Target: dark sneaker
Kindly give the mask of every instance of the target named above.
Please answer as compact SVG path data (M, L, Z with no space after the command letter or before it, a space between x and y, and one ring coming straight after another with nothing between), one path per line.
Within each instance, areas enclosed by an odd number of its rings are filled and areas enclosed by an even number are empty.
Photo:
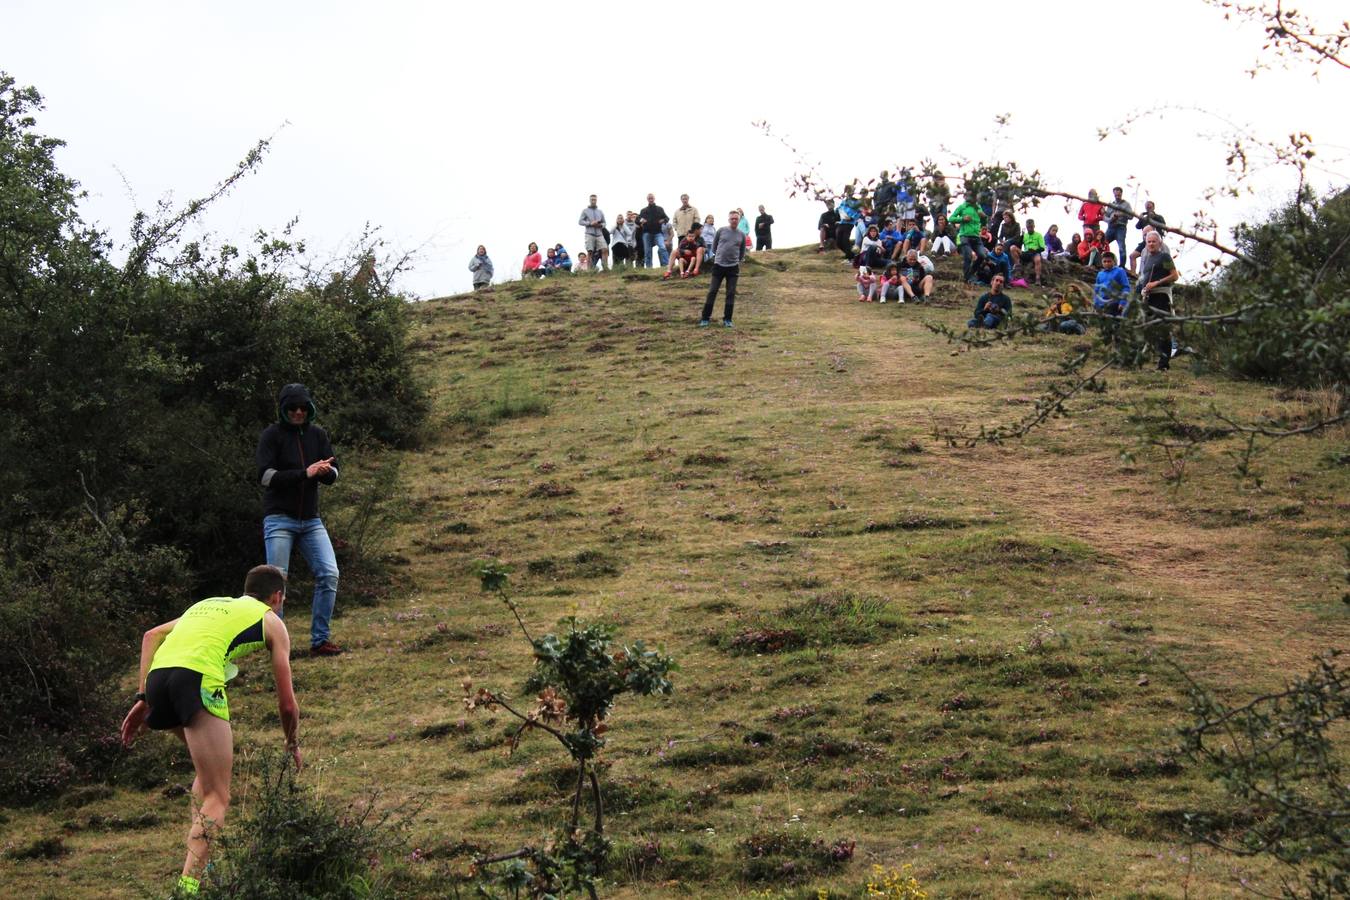
M731 320L724 320L722 324L724 328L733 328L733 324Z
M710 326L710 321L706 319L701 319L698 323L698 327L702 328Z
M341 654L345 651L340 647L332 642L327 640L319 644L311 647L311 656L336 656Z

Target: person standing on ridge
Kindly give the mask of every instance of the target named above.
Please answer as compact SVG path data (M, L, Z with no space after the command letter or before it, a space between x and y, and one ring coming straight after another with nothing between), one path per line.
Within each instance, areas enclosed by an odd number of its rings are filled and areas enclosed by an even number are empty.
M479 245L476 254L471 260L468 267L473 274L473 279L472 283L474 291L486 290L491 292L491 284L494 272L492 263L488 255L484 245Z
M739 228L740 216L738 211L732 210L729 214L728 225L718 229L712 247L709 252L713 259L711 282L698 327L709 327L715 300L722 281L726 281L726 293L724 305L723 326L727 328L733 327L732 320L736 287L739 275L739 266L745 255L745 239Z
M834 242L835 230L840 221L840 215L835 208L835 201L831 198L825 199L826 211L821 214L818 220L819 242L817 249L817 253L826 251Z
M641 267L652 268L651 252L654 246L658 249L658 255L662 266L669 265L669 252L663 237L663 227L669 220L663 208L656 204L654 194L648 193L647 198L647 206L638 213L638 221L642 238L641 254Z
M975 283L976 260L982 261L987 258L988 252L981 237L981 229L983 214L976 202L976 193L967 190L964 202L951 211L950 222L958 228L958 242L963 264L963 278L968 284Z
M265 647L269 653L285 746L298 771L302 765L298 736L299 711L291 676L289 634L278 615L284 602L286 577L277 567L262 564L247 572L242 596L208 598L189 607L181 617L149 629L142 638L137 697L121 726L121 743L129 748L144 729L171 730L186 744L193 766L191 827L187 839L187 854L174 896L193 896L199 892L199 881L209 859L211 831L220 829L229 807L234 742L225 683L237 672L232 660Z
M1131 204L1123 198L1123 187L1113 187L1113 201L1106 207L1107 217L1107 227L1103 242L1109 246L1113 241L1117 247L1116 260L1123 265L1126 261L1125 242L1130 221L1135 217Z
M330 640L330 621L335 605L339 573L334 549L318 511L319 484L335 484L340 472L326 430L312 423L318 411L304 384L289 384L281 389L278 400L278 420L261 433L255 457L259 480L264 489L263 537L268 564L275 566L284 574L288 572L292 550L296 541L314 577L310 642L313 656L336 656L343 650Z
M607 237L605 233L605 215L597 206L597 195L589 195L589 204L581 212L578 223L584 227L584 250L592 261L598 261L597 269L603 268L607 249Z
M681 205L677 210L673 219L673 230L674 240L678 241L686 237L692 227L700 225L702 221L697 208L691 205L687 193L680 196Z
M756 237L756 250L772 250L772 239L771 228L775 220L771 215L767 214L763 205L759 205L758 210L759 214L756 218L754 224L754 230Z

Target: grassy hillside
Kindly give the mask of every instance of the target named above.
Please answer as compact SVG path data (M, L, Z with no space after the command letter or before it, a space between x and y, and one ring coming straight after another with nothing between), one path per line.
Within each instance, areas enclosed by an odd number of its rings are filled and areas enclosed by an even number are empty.
M681 663L674 696L620 705L609 734L606 804L619 852L609 896L746 896L753 890L859 893L871 866L908 864L932 896L1214 896L1238 892L1238 879L1266 869L1183 844L1177 829L1187 809L1223 809L1222 794L1168 753L1186 701L1173 662L1234 698L1306 670L1312 653L1350 643L1350 607L1341 600L1350 484L1345 432L1286 445L1261 460L1262 490L1235 480L1227 440L1206 443L1179 486L1168 486L1166 459L1134 442L1145 398L1254 414L1318 399L1191 373L1119 373L1072 418L1056 420L1021 443L960 449L933 439L935 426L1015 420L1052 376L1070 337L962 353L922 327L924 320L962 325L972 296L946 268L935 307L860 304L838 257L791 249L758 256L745 267L734 330L693 328L706 283L663 283L647 273L559 279L421 304L415 338L436 401L435 430L423 450L401 456L406 486L388 548L401 556L404 594L378 606L346 609L334 630L353 652L338 660L296 662L309 780L343 802L380 790L380 804L418 804L411 844L424 850L413 881L432 894L433 875L478 849L509 850L546 832L564 813L560 752L539 738L506 755L504 718L463 713L460 680L517 691L530 659L505 610L478 591L471 561L496 556L511 564L527 620L537 632L572 614L617 623L622 636L663 644ZM129 897L168 883L182 858L184 754L152 735L115 788L93 788L50 808L0 813L0 844L21 851L37 838L61 836L66 856L0 860L7 895ZM267 679L257 661L234 691L242 795L252 753L280 745ZM856 840L852 861L831 861L829 847ZM288 623L300 635L308 624L298 607Z

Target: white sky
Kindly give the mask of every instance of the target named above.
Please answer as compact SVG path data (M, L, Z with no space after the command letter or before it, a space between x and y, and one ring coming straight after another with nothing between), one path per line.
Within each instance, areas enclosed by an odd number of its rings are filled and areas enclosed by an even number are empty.
M259 228L278 230L292 217L318 257L340 251L372 222L396 251L420 248L417 266L402 286L425 298L468 289L467 262L479 242L487 245L500 281L516 275L528 241L582 249L577 216L592 191L607 214L643 206L648 190L672 213L684 191L704 215L763 203L776 218L775 242L785 247L812 241L820 204L786 198L792 154L749 124L767 119L837 183L930 156L945 164L941 145L975 159L1012 158L1076 193L1128 183L1126 197L1138 206L1149 196L1172 224L1200 208L1202 188L1223 181L1222 123L1199 113L1173 113L1100 143L1097 130L1140 108L1197 106L1270 137L1309 131L1329 158L1350 156L1350 76L1328 68L1317 81L1306 66L1246 76L1262 42L1259 30L1228 23L1199 0L1152 0L1112 6L995 4L663 3L440 3L122 2L1 0L0 67L46 97L38 130L69 142L58 161L88 192L83 215L123 239L131 213L171 194L181 201L202 194L228 174L256 139L276 134L264 167L209 213L203 228L223 239L242 241ZM1282 179L1219 211L1221 223L1269 205L1293 185ZM1328 23L1345 14L1341 2L1306 0L1298 8ZM1033 214L1042 229L1057 221L1066 239L1077 221L1056 205ZM1012 124L991 147L992 119L1012 112ZM683 13L703 9L716 23L695 25Z

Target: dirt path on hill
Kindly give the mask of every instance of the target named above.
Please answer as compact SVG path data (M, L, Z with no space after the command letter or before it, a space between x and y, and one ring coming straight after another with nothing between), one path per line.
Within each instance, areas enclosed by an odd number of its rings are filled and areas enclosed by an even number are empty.
M927 443L939 466L975 470L996 466L1000 473L994 497L1042 530L1078 538L1108 557L1147 588L1185 600L1193 616L1188 624L1204 628L1211 648L1254 655L1253 666L1326 650L1331 635L1308 609L1316 600L1324 603L1337 562L1302 566L1303 574L1290 574L1288 549L1276 549L1282 536L1276 524L1259 522L1217 527L1188 521L1160 479L1143 470L1126 471L1114 449L1083 452L1084 434L1091 431L1091 420L1052 421L1031 440L1003 447L945 448L930 439ZM953 357L949 344L925 330L908 308L896 311L894 327L877 327L878 306L856 302L847 266L836 273L773 275L761 292L772 305L773 326L789 333L814 336L821 357L837 351L874 369L867 383L902 397L942 399L944 409L989 409L992 388L972 381L965 366L943 365ZM948 280L943 285L947 299L964 309L965 291ZM852 394L837 398L840 403L875 400ZM1023 410L1008 406L1002 417L1019 417ZM992 419L988 413L978 412L975 421ZM960 310L949 310L953 327Z

